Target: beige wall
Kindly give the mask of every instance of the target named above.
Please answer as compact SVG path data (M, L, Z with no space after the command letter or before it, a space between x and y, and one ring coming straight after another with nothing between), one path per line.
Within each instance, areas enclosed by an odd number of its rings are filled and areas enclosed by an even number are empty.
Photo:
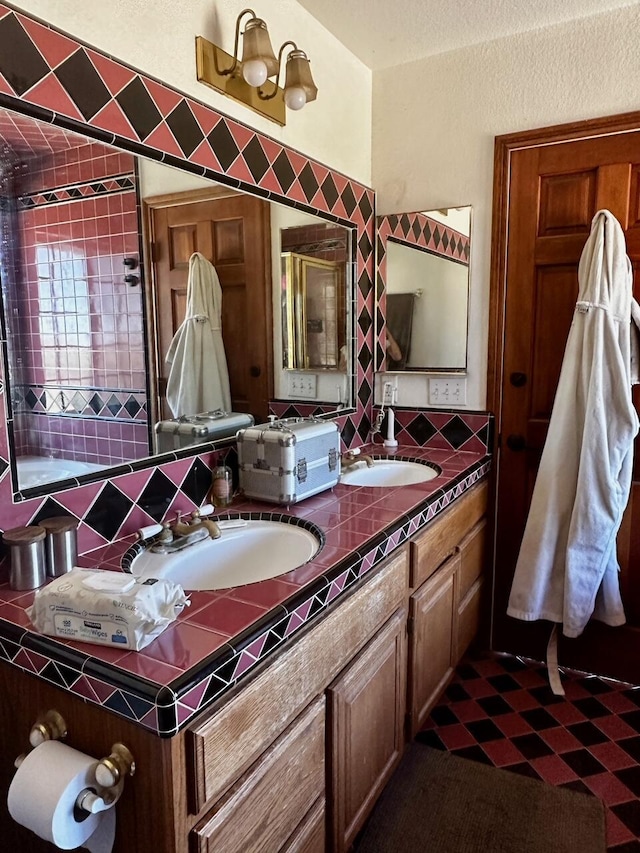
M283 42L292 38L309 55L313 75L319 91L317 100L299 112L288 112L287 125L283 128L196 81L195 72L195 35L202 35L232 53L235 24L238 13L247 6L244 0L186 0L91 0L82 4L76 0L18 0L18 5L27 12L202 101L260 131L368 185L371 181L371 72L294 0L261 1L253 6L257 15L266 19L275 53Z
M374 74L373 117L373 185L378 194L378 213L421 210L473 204L469 368L467 390L467 408L483 408L486 400L486 366L494 136L504 133L640 109L640 52L638 48L640 5L622 10L457 51ZM399 387L399 403L426 402L426 377L413 377L410 390Z

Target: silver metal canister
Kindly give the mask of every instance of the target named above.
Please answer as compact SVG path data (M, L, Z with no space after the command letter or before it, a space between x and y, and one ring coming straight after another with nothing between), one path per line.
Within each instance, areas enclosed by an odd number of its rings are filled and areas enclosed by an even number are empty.
M29 590L41 586L46 581L46 568L44 543L46 532L43 527L36 525L14 528L3 533L3 541L9 547L10 565L10 575L9 586L15 590Z
M77 565L77 528L80 520L72 516L57 516L40 521L40 525L46 530L45 550L46 554L46 572L49 577L58 577L70 571Z

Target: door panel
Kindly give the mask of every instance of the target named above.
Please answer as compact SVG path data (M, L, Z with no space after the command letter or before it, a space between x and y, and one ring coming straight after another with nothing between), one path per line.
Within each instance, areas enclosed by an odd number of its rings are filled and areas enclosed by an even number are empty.
M636 132L514 150L510 158L511 176L508 195L504 319L504 349L501 372L499 427L502 436L497 478L496 543L495 648L544 659L549 623L525 623L506 617L506 606L552 406L578 291L577 266L596 211L604 207L612 211L624 227L629 257L640 266L640 133ZM640 506L640 484L635 484L618 541L621 581L628 625L617 630L592 622L581 639L561 642L561 662L640 683ZM526 381L511 382L513 374L525 374ZM633 396L637 406L640 398L636 389ZM636 453L636 481L639 470Z
M164 359L170 343L185 314L189 257L197 250L214 264L222 286L222 333L228 365L233 411L252 413L258 422L267 420L268 402L272 395L272 337L270 234L269 204L265 201L240 194L234 194L209 200L190 201L187 193L173 197L165 206L152 206L150 211L152 240L154 248L153 275L157 337L154 348L157 353L159 394L161 399L161 418L171 417L164 396L168 373Z

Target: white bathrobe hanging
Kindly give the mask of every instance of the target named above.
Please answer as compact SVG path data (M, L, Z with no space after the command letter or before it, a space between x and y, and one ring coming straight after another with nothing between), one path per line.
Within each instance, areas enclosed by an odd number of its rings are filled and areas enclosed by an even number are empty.
M578 267L579 295L567 343L555 400L509 600L508 615L525 620L545 619L561 624L566 637L579 637L591 616L613 626L624 624L625 618L619 590L616 537L628 499L632 477L633 440L638 431L638 419L631 397L631 353L632 275L621 226L609 210L597 212Z
M231 402L228 370L221 330L222 291L215 267L200 253L193 253L189 262L186 314L171 343L165 360L170 366L166 395L168 404L174 416L191 415L221 409L225 411L231 411Z

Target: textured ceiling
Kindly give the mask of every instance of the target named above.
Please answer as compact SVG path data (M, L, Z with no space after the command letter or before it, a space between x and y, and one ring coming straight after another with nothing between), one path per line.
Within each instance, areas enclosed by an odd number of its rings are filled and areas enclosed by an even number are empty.
M298 0L315 18L367 66L375 70L394 66L458 48L601 13L609 10L637 4L637 0L479 0L400 0Z

